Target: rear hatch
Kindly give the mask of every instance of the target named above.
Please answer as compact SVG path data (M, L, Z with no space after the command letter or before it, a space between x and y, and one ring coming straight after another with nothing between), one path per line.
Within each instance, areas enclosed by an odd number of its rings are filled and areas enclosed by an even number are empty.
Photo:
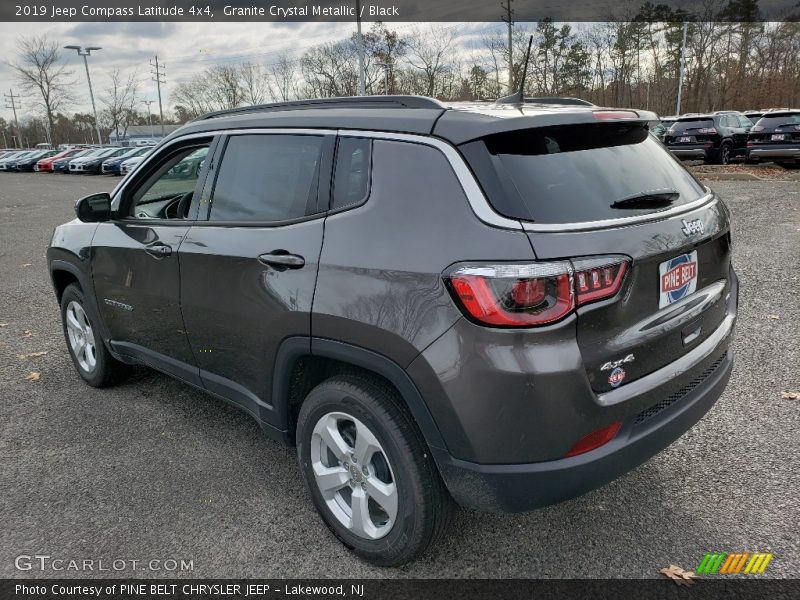
M664 143L668 145L680 145L703 144L711 141L713 135L717 133L713 119L709 117L700 117L696 118L681 119L675 122L667 131L664 138Z
M762 117L751 130L748 139L748 147L767 147L774 145L796 144L800 147L800 111L786 111L788 112L771 113Z
M701 343L720 325L726 314L726 296L729 290L730 241L727 209L648 133L645 124L625 122L523 129L489 136L460 147L497 212L524 222L538 261L571 259L578 291L583 271L586 286L601 285L605 276L602 266L610 261L627 261L627 271L615 296L582 305L577 308L577 337L586 372L594 391L605 392L650 373L670 363Z

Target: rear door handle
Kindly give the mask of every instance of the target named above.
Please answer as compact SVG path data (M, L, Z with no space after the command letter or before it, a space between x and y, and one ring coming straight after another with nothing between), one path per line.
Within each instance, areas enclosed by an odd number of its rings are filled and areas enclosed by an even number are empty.
M292 269L298 269L304 267L305 261L303 257L295 254L291 254L284 250L276 250L272 252L263 254L258 257L259 262L265 265L274 267L279 270Z
M169 257L172 253L172 247L168 245L160 243L156 243L149 246L145 247L145 251L152 256L159 258Z

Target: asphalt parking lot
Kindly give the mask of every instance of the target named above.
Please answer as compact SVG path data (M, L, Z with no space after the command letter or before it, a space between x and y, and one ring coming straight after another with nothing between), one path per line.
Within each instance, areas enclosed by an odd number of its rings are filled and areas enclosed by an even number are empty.
M733 214L735 265L741 279L740 316L736 341L737 362L728 388L713 410L674 445L625 477L578 499L524 515L490 515L460 510L448 538L420 560L400 569L377 569L351 556L327 531L306 497L293 452L267 439L244 413L153 371L140 369L120 387L100 391L82 384L69 360L45 263L45 250L54 226L72 218L74 199L91 192L109 190L120 180L105 177L0 173L0 577L39 576L85 576L93 573L16 570L15 556L41 554L63 559L192 560L192 572L124 570L113 576L278 577L659 577L658 569L674 564L693 570L706 552L775 552L766 576L796 578L800 567L800 498L796 481L800 468L800 401L781 398L781 391L800 389L800 182L714 182ZM41 373L39 381L25 380L32 370ZM47 355L20 358L36 351Z

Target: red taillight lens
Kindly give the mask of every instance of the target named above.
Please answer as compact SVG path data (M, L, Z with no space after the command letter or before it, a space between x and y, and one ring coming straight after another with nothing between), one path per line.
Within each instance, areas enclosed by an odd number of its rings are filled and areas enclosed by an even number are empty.
M626 110L613 111L609 110L605 110L601 111L594 111L593 114L595 119L602 120L627 119L637 119L639 115L635 112Z
M759 125L756 125L751 128L751 132L756 132L764 130L764 127Z
M580 305L614 296L620 289L628 268L628 261L624 259L619 259L611 263L594 260L580 261L575 262L575 280L576 304Z
M453 294L467 316L482 324L503 327L530 327L548 324L560 320L574 310L576 306L612 297L620 290L629 264L627 258L607 257L600 259L582 259L571 262L566 261L517 264L468 265L459 267L445 278Z
M717 133L717 132L716 128L711 127L713 128L701 128L697 130L698 135L699 134L710 134L712 135Z
M611 441L617 434L622 426L621 422L617 421L608 426L597 430L589 434L582 438L566 453L565 457L571 457L586 453L599 447Z
M483 324L505 327L528 327L547 324L559 320L571 312L574 307L572 284L572 268L569 262L489 265L466 266L459 268L447 277L451 289L468 316Z

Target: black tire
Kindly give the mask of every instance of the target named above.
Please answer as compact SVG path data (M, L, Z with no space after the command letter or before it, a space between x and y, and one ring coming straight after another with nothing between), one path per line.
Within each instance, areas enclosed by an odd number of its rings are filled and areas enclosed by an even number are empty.
M98 319L85 299L81 289L77 284L69 284L62 293L61 306L62 327L68 351L78 373L85 382L93 387L106 387L120 382L129 375L131 370L130 366L117 360L108 352L96 324ZM94 345L94 350L91 354L95 364L87 368L88 361L80 359L73 348L67 323L67 312L72 302L77 304L82 310L93 333Z
M398 566L416 558L443 535L449 524L454 506L421 434L409 415L402 407L395 391L381 382L357 375L340 375L324 381L309 393L300 410L297 426L297 450L304 481L317 510L332 533L355 554L374 564L382 566ZM329 413L344 413L360 421L378 441L388 463L392 479L397 491L397 514L387 533L378 539L367 539L356 534L341 522L328 506L315 478L311 449L315 426Z
M732 157L732 148L731 144L727 142L723 142L717 154L715 163L722 165L727 165L731 163Z

